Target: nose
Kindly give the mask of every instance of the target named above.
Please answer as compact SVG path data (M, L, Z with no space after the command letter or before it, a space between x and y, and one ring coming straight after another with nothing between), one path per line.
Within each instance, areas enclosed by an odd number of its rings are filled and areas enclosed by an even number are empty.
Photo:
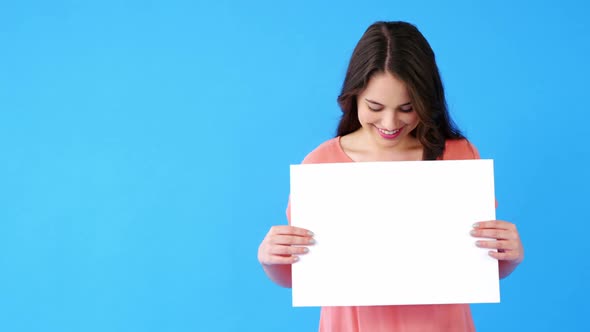
M388 130L392 130L397 129L397 112L394 110L387 110L383 113L383 117L381 123L384 129Z

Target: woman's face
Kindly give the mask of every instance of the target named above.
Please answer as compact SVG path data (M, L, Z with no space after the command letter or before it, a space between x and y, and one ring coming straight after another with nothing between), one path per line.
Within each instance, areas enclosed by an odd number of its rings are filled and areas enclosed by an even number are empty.
M413 110L411 101L404 83L389 73L378 73L371 78L365 90L357 97L358 113L358 117L362 126L361 130L368 137L369 141L373 141L381 148L389 148L409 146L409 141L415 139L409 135L417 126L419 122L418 114Z

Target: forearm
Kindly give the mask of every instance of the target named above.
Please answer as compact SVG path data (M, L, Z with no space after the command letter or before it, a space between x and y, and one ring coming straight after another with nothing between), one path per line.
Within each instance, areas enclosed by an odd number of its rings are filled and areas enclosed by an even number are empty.
M291 268L291 264L286 264L268 265L262 264L263 269L269 278L274 282L282 287L291 288L292 283Z
M521 262L507 261L499 261L499 275L500 279L506 278L508 276L513 272L520 263Z

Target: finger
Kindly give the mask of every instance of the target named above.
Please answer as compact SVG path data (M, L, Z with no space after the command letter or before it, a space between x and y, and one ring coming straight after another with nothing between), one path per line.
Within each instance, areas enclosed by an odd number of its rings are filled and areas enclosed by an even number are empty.
M489 221L484 221L478 222L473 225L474 228L479 229L498 229L511 230L515 230L516 226L512 223L506 221L496 220L491 220Z
M270 234L279 235L288 235L309 236L314 236L313 232L310 231L306 229L292 226L280 225L282 226L273 226L269 232Z
M297 236L281 235L271 236L270 241L272 244L289 245L310 245L316 242L314 239L308 236Z
M299 247L280 245L275 245L277 246L273 246L270 250L270 253L276 255L296 255L305 254L309 252L309 249L306 247Z
M499 260L508 261L514 261L518 259L519 255L516 251L509 251L503 252L489 251L488 254L492 257Z
M515 233L511 231L500 229L475 229L471 231L471 235L475 237L488 238L496 239L511 240L515 240L517 237Z
M485 248L503 250L512 250L517 249L517 244L512 241L500 240L496 240L498 241L477 241L475 245L481 248Z
M288 264L292 264L298 261L300 257L296 256L287 256L273 255L269 255L262 263L266 265L277 265Z

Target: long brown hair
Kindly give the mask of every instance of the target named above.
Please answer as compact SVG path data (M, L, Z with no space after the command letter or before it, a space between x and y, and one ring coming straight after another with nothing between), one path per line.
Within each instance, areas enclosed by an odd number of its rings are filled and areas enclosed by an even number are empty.
M362 128L358 118L357 97L366 87L372 76L378 73L388 72L405 83L412 102L412 107L416 111L420 121L418 125L410 134L418 139L424 147L423 160L433 160L443 155L446 139L465 138L449 116L443 86L435 60L435 56L428 42L414 25L404 22L376 22L368 28L354 49L338 101L343 114L337 129L337 136L343 136Z

